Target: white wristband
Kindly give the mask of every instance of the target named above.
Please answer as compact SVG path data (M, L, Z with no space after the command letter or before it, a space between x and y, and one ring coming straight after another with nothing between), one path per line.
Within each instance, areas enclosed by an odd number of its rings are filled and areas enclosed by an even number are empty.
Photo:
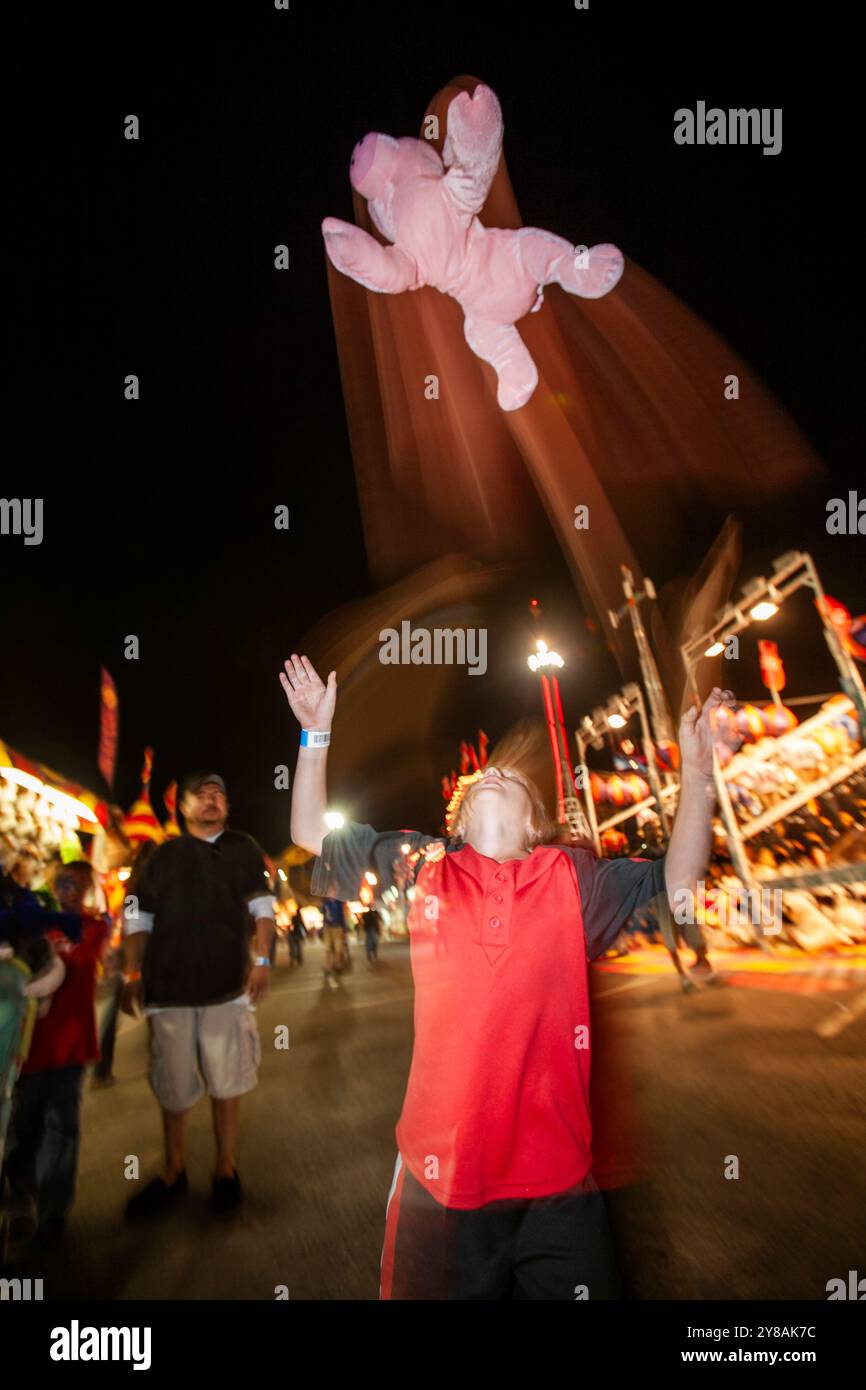
M331 736L330 731L319 731L302 729L301 734L300 747L326 747L330 744Z

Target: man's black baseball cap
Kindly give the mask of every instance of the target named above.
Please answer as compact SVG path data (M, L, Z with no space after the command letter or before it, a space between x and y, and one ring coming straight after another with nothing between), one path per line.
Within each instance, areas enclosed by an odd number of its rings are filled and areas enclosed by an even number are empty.
M223 778L215 772L198 771L187 774L180 783L178 798L179 804L188 792L198 793L205 784L217 784L227 796L227 789Z

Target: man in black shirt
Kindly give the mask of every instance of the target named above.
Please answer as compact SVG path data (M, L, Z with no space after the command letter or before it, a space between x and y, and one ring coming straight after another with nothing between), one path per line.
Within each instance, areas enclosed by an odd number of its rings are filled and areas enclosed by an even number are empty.
M183 781L179 803L187 833L160 846L145 864L125 913L127 967L123 1008L133 1014L142 1007L150 1022L152 1053L151 1085L162 1109L166 1171L129 1202L126 1215L131 1218L150 1215L172 1204L187 1188L183 1151L187 1112L206 1090L211 1097L217 1157L210 1208L218 1213L233 1210L241 1200L240 1182L233 1162L241 1096L256 1085L260 1046L252 1009L267 993L275 914L262 851L251 837L227 828L228 805L224 780L215 773L194 773ZM250 962L250 918L255 920L256 963Z

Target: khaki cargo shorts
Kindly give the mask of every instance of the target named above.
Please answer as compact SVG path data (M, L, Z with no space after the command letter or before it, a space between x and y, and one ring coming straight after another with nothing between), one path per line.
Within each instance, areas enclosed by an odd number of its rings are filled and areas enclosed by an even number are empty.
M346 948L346 936L343 928L336 926L325 926L323 934L325 951L339 957L345 954Z
M200 1007L184 1007L160 1009L149 1015L151 1035L151 1086L161 1106L169 1111L183 1111L194 1105L205 1093L216 1099L227 1099L242 1095L256 1087L261 1052L260 1042L254 1013L245 999Z

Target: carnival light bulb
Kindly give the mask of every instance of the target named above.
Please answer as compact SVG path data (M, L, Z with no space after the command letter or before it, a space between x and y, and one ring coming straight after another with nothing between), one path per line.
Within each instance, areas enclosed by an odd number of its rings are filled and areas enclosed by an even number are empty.
M778 605L770 601L762 601L754 606L750 611L750 616L757 621L766 621L778 612Z

